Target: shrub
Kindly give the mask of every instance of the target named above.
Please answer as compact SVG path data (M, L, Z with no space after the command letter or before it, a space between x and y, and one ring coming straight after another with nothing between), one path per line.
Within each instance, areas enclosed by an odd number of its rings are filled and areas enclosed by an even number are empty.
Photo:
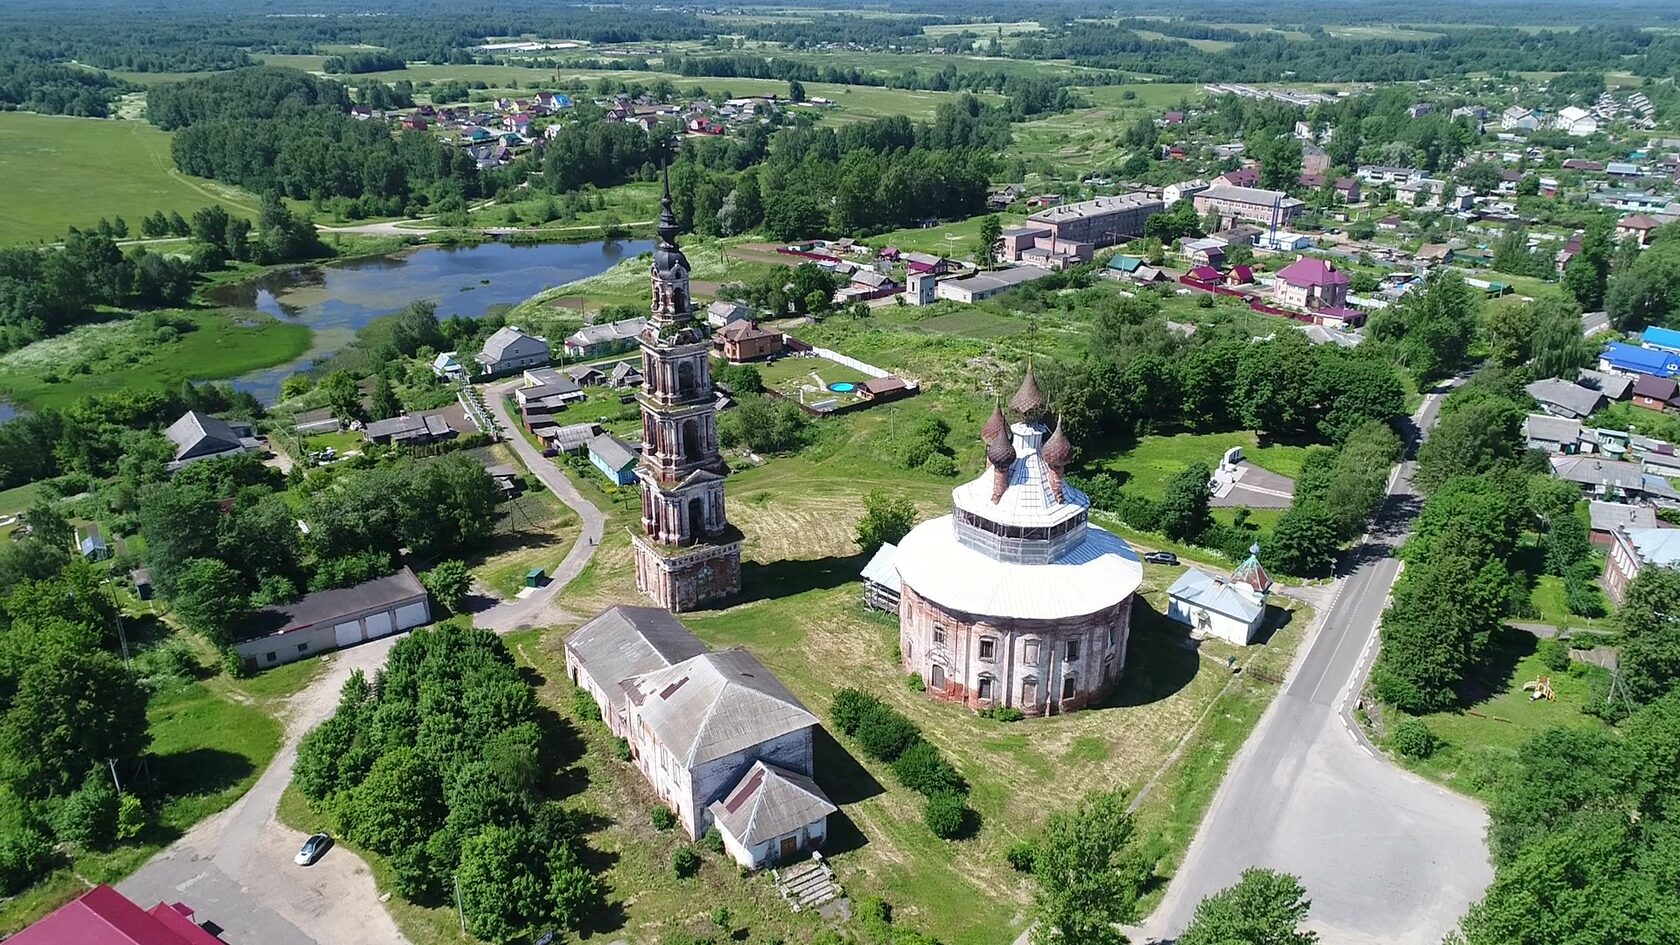
M963 793L965 786L959 774L931 743L918 737L892 764L893 774L902 785L921 794L930 796L943 793Z
M147 824L147 814L145 808L138 795L130 793L123 796L119 804L116 832L116 836L119 841L125 841L137 838L144 830Z
M1569 647L1560 639L1550 638L1540 640L1536 649L1536 653L1549 671L1556 672L1564 672L1569 670L1571 662L1569 655Z
M51 840L39 831L27 827L20 830L11 830L0 835L0 895L13 895L25 889L50 870L53 859L53 846Z
M119 798L105 771L97 767L92 770L79 788L65 797L53 807L50 818L52 829L59 840L85 849L100 850L108 848L116 839Z
M1012 844L1005 853L1005 858L1012 868L1019 872L1032 873L1036 860L1036 846L1029 841L1022 840Z
M962 795L948 792L932 795L927 798L924 807L924 821L936 836L946 839L954 838L963 832L969 813L965 800Z
M615 757L621 761L628 762L633 759L633 754L628 740L623 738L618 738L615 743L614 750Z
M691 877L698 871L701 861L699 854L693 848L684 846L678 849L673 853L671 863L673 874L680 879Z
M857 725L856 735L863 750L872 757L883 762L893 762L912 744L921 737L916 727L908 718L883 704L877 703L867 711Z
M925 682L919 673L911 673L907 675L906 682L909 689L914 692L923 692L926 688Z
M1025 718L1024 713L1018 708L1006 706L993 706L980 711L980 717L1004 722L1018 722Z
M598 721L602 718L600 710L598 705L589 691L580 686L573 689L571 695L571 706L573 714L579 721L586 722Z
M831 715L836 728L846 735L852 735L856 733L858 726L864 715L869 709L881 705L880 701L874 697L855 688L844 688L836 693Z
M719 905L712 908L709 917L713 925L726 932L731 930L732 915L727 906Z
M705 849L716 854L723 854L725 850L724 842L720 832L714 825L707 828L700 838L698 843Z
M959 471L954 457L943 454L934 454L926 459L920 467L926 473L944 478L955 477Z
M651 813L651 822L654 827L661 831L669 830L676 826L677 820L676 815L667 807L655 807Z
M1420 718L1406 718L1396 727L1391 739L1393 746L1404 756L1420 760L1430 757L1439 748L1439 741Z

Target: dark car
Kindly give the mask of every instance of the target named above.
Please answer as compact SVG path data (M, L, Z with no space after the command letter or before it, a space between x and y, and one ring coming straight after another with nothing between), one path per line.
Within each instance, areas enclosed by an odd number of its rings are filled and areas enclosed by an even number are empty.
M295 861L298 865L307 866L311 865L318 861L333 844L332 838L327 833L316 833L306 840L295 857Z
M1157 551L1144 554L1144 560L1149 563L1163 565L1177 565L1179 562L1175 553L1163 551Z

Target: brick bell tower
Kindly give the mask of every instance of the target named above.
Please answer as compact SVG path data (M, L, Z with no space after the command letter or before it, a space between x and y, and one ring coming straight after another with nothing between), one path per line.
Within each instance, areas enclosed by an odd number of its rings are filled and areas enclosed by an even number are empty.
M719 453L714 392L710 370L710 337L705 323L696 321L689 294L689 262L676 244L678 228L673 212L667 169L651 269L652 297L650 322L641 335L644 386L639 396L644 448L637 470L642 499L641 532L634 536L637 588L673 613L689 610L739 592L742 535L727 519L724 490L725 465Z

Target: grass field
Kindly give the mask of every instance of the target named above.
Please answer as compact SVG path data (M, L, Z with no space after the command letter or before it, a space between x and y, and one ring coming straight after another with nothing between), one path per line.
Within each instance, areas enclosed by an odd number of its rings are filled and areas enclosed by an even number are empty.
M488 546L469 563L475 577L502 599L513 598L524 585L525 576L532 568L542 568L551 575L570 550L578 532L579 520L556 496L544 489L525 493L502 504L495 534Z
M63 406L87 394L166 389L186 380L222 379L293 360L309 349L310 329L252 312L202 310L179 313L197 326L170 343L159 345L140 334L137 321L131 319L87 325L0 356L0 394L20 405Z
M968 31L982 37L988 37L999 34L1006 36L1042 32L1044 28L1042 24L1036 21L1027 20L1012 22L984 22L931 24L923 27L924 34L931 36L943 36Z
M1095 455L1112 457L1092 460L1088 465L1113 472L1127 491L1152 499L1161 499L1167 483L1191 464L1199 462L1216 467L1226 450L1234 446L1242 447L1246 459L1259 467L1290 478L1298 476L1308 450L1305 446L1270 443L1261 446L1255 433L1244 431L1228 433L1201 434L1183 433L1167 436L1147 436L1130 445L1118 445L1113 452L1092 450Z
M907 251L923 252L953 258L972 260L979 243L980 228L986 217L982 215L951 223L929 228L896 229L869 239L869 245L882 247L891 246ZM1008 213L999 213L999 222L1005 228L1019 224L1024 216Z
M101 217L123 216L137 234L139 220L156 210L177 211L186 216L205 206L220 202L232 212L252 216L258 208L258 199L244 191L213 182L186 177L173 169L167 134L143 122L42 116L23 112L0 112L0 189L7 197L0 205L0 245L58 240L70 226L92 227Z
M1461 791L1486 799L1501 773L1514 763L1521 744L1550 727L1598 728L1605 724L1581 711L1593 688L1593 678L1607 673L1600 667L1576 664L1563 674L1550 671L1535 653L1536 638L1520 631L1501 629L1494 638L1493 654L1467 683L1478 691L1462 711L1437 713L1421 717L1431 732L1445 744L1427 760L1410 759L1390 752L1400 764ZM1556 702L1532 701L1521 685L1544 676L1551 676ZM1390 732L1402 716L1390 714L1387 725Z
M870 379L867 375L839 363L822 358L783 357L774 362L755 365L766 387L779 392L790 400L802 403L815 403L826 400L834 400L839 407L857 402L862 397L857 391L839 392L830 390L827 385L841 383L860 385Z

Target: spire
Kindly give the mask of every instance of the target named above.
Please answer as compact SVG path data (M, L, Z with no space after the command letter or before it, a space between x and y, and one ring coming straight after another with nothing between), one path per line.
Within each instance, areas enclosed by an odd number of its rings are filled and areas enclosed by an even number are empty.
M995 404L993 413L983 426L981 432L981 438L983 442L989 443L1008 432L1008 424L1002 410L1001 397Z
M1025 376L1020 387L1010 400L1010 406L1026 423L1038 423L1044 414L1046 405L1044 396L1037 383L1032 363L1028 361Z
M657 232L662 247L675 247L679 228L673 211L669 177L669 158L662 167L663 185L663 192L661 200L661 211L657 225Z
M1260 548L1257 542L1250 546L1250 556L1235 569L1232 574L1233 583L1247 584L1256 596L1263 598L1269 591L1273 581L1258 560Z

